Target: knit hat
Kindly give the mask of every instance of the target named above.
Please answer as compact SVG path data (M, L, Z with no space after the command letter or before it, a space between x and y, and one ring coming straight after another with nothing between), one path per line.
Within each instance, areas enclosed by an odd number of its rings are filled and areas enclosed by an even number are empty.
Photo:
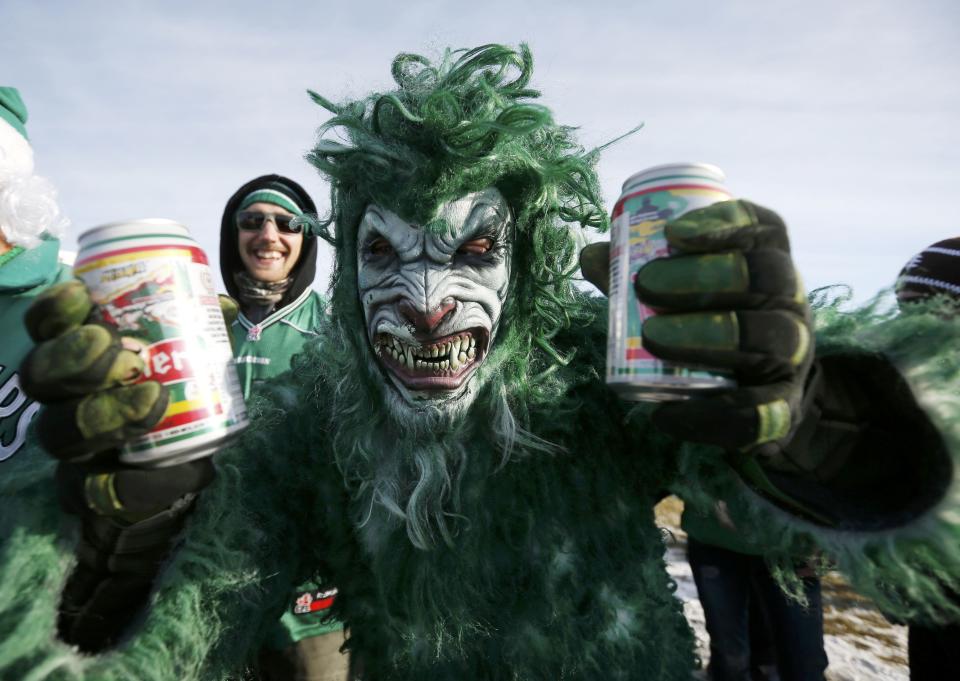
M899 274L895 286L897 298L900 303L917 301L939 294L946 294L960 299L960 237L955 237L934 243L910 259Z
M25 124L28 116L26 108L16 88L4 86L0 86L0 174L12 173L29 174L33 172L33 152L28 140Z
M239 204L237 211L242 211L254 203L263 202L279 206L295 215L302 215L304 210L297 193L291 188L279 181L273 181L266 187L259 187L245 196Z

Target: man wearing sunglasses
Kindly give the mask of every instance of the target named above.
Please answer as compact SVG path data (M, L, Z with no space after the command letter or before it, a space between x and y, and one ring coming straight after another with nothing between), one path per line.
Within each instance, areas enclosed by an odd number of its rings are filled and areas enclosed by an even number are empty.
M237 366L245 397L249 397L252 383L285 372L290 366L290 359L315 333L322 311L322 298L310 288L316 273L317 238L304 233L304 224L294 218L316 211L314 203L301 186L289 179L278 175L265 175L246 183L227 201L221 224L220 254L221 274L228 293L239 302L240 313L231 330Z
M301 186L289 179L278 175L264 175L245 184L227 202L221 224L220 256L221 272L227 291L240 304L240 313L231 330L237 366L245 398L249 398L253 383L289 370L291 357L316 335L323 308L322 298L311 287L316 271L317 240L297 217L316 212L315 204ZM266 681L285 679L312 681L346 678L347 658L338 652L343 640L341 623L324 621L325 605L332 602L331 590L308 583L292 595L289 608L280 619L259 659L259 680Z

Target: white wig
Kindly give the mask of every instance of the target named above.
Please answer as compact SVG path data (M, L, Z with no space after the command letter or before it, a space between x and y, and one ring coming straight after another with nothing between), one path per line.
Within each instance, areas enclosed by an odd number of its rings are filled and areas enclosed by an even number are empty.
M38 245L43 234L61 238L69 222L61 213L57 201L57 191L48 179L33 174L33 150L25 138L0 118L0 231L6 241L13 245L28 249Z

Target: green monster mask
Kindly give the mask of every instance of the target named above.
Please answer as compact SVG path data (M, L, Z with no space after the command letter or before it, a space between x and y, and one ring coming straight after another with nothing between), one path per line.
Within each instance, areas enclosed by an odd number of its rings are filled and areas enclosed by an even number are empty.
M325 361L341 364L346 381L334 399L343 401L333 413L348 413L365 404L364 420L337 451L345 470L364 488L372 486L371 503L406 519L411 536L418 545L429 544L427 524L445 534L444 503L453 504L463 456L460 440L478 422L493 428L491 451L506 461L519 443L541 448L549 446L526 433L525 421L517 414L553 400L565 390L554 371L568 360L552 344L558 333L594 315L572 284L578 248L574 227L607 227L594 168L597 154L577 146L570 127L559 126L527 85L533 68L529 49L488 45L469 50L448 51L436 65L420 55L402 54L392 63L397 89L338 105L312 92L314 100L335 115L320 130L320 139L308 158L331 183L333 214L319 231L336 249L331 318L336 320L340 352ZM351 431L342 421L337 432Z

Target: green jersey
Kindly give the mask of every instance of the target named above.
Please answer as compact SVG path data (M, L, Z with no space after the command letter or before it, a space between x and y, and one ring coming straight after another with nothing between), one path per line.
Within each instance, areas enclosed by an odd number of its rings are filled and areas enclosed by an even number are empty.
M314 291L308 288L291 303L275 311L255 325L241 312L231 329L236 364L245 399L249 397L253 385L258 381L278 375L289 369L292 356L301 350L306 342L317 336L323 313L323 299Z
M41 406L26 397L19 385L19 365L33 346L23 322L24 313L38 294L55 283L69 279L72 275L69 267L58 262L59 240L47 239L35 248L24 250L17 248L0 256L0 326L2 337L0 345L0 463L12 457L24 444L29 423Z

